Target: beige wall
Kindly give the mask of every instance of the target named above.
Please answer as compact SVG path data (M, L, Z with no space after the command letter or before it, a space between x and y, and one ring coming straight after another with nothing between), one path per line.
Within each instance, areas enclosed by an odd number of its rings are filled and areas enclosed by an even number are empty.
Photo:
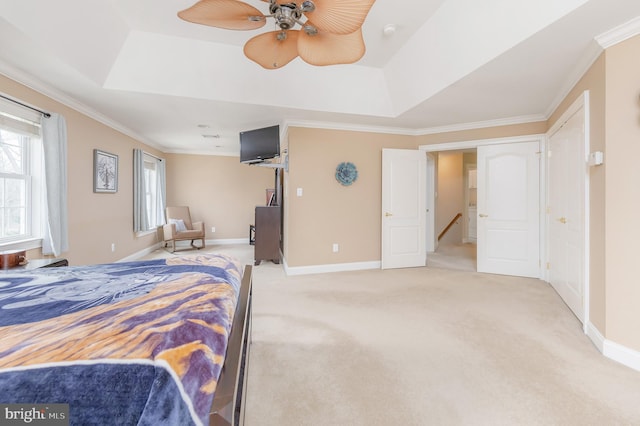
M615 342L636 350L640 351L640 286L638 276L638 243L640 239L640 224L637 213L640 209L640 168L637 163L640 156L640 55L640 35L609 48L606 52L606 95L605 110L606 122L605 137L606 145L605 160L606 168L605 221L606 237L605 241L606 323L606 337Z
M275 187L274 169L264 167L241 164L238 157L233 157L175 154L167 154L167 205L186 205L190 207L192 219L205 221L206 240L229 239L249 239L249 225L254 223L255 205L266 205L266 189ZM211 227L215 227L217 232L211 233Z
M375 261L380 261L381 239L381 169L383 148L416 149L415 137L362 132L301 128L289 128L288 140L289 160L289 171L285 177L287 191L285 205L287 224L285 231L285 257L289 267ZM348 160L356 165L359 179L350 186L342 186L335 178L336 165ZM339 243L339 253L332 253L332 243ZM303 197L296 197L296 188L303 188Z
M69 251L63 254L71 264L85 264L115 261L147 248L156 242L156 235L149 235L139 238L133 233L133 191L132 178L133 148L141 148L158 156L158 151L127 136L39 93L0 75L0 91L12 97L50 112L60 113L65 117L67 125L68 145L68 173ZM93 149L103 150L119 156L118 189L117 194L93 193ZM30 250L28 258L41 257L41 250ZM111 244L115 244L116 252L111 252Z
M438 154L437 173L437 190L435 228L436 238L445 229L456 215L464 212L463 159L463 152L442 152ZM462 217L447 232L442 238L441 242L453 242L460 243L462 240Z

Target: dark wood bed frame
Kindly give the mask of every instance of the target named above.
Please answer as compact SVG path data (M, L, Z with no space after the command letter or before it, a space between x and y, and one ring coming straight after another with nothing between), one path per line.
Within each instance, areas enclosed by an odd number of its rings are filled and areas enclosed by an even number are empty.
M217 386L210 414L210 426L238 426L244 424L244 398L246 391L246 387L250 342L251 344L251 327L252 265L246 265L244 270L238 303L232 326L224 364Z

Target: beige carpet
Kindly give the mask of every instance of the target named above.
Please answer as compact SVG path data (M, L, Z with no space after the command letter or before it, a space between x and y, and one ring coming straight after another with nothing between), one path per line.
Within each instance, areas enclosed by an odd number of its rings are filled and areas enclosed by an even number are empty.
M440 243L436 251L427 254L427 267L440 268L473 272L477 270L476 264L477 250L475 244L467 243Z
M385 271L377 270L286 277L280 266L265 262L254 269L253 343L251 349L245 426L329 425L640 425L640 373L604 358L582 332L579 323L547 283L536 280L428 267ZM219 247L212 250L234 251L250 261L252 248Z

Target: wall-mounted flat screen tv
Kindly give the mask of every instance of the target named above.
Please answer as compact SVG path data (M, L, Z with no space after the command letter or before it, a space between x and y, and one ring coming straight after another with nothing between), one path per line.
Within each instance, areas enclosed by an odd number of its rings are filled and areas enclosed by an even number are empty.
M245 163L257 163L269 159L279 157L280 153L280 136L279 125L240 132L240 162Z

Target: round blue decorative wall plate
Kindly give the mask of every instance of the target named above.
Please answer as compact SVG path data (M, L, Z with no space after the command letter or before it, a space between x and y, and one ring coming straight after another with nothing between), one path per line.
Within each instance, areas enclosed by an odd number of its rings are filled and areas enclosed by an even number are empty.
M337 166L335 176L338 182L345 186L349 186L357 179L358 175L356 167L353 163L349 162L342 162Z

